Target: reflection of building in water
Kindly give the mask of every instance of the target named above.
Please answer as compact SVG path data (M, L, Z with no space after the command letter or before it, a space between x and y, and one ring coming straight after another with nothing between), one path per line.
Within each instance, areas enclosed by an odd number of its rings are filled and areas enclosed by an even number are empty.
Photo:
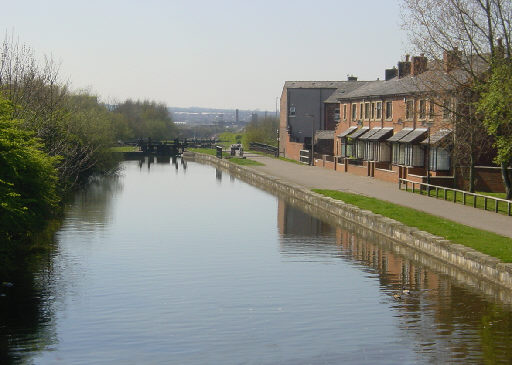
M390 306L396 314L399 328L403 331L404 342L414 341L420 353L432 363L445 363L455 361L477 363L508 363L512 357L512 309L496 300L500 289L488 296L473 286L471 281L465 282L461 276L441 275L436 272L445 272L446 265L436 259L408 248L377 234L368 234L363 238L352 230L352 223L348 222L335 228L294 207L283 200L278 201L278 227L281 234L281 252L285 255L303 257L307 254L310 258L328 256L341 259L355 266L359 266L361 271L375 274L380 284L380 289L389 299Z
M278 226L279 232L283 235L290 235L313 236L332 234L334 233L334 228L330 225L288 204L284 200L280 199L278 201Z
M432 272L414 264L411 261L399 256L392 254L382 245L358 238L356 234L338 227L336 229L336 243L341 249L344 255L356 260L361 263L379 272L381 284L385 285L393 282L400 286L401 285L410 288L418 288L430 289L437 288L439 284L439 276Z

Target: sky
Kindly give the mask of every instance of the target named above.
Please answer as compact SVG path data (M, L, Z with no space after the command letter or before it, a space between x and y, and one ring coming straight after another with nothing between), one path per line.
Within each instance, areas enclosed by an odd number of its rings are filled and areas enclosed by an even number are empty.
M406 37L400 26L399 0L325 0L321 1L283 0L234 1L178 0L87 0L18 0L3 2L0 17L3 35L14 35L21 42L33 48L36 55L48 55L59 63L61 79L69 81L73 90L86 89L98 95L105 102L123 101L128 98L153 100L177 107L197 106L214 108L275 110L284 82L288 80L346 80L347 75L356 75L361 80L373 80L384 77L384 70L395 65L406 52Z

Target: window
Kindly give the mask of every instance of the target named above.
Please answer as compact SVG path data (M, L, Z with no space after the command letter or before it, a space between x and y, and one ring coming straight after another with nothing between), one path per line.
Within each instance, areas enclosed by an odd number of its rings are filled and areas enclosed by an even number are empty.
M360 118L362 121L363 117L363 105L365 104L361 103L360 104L359 120Z
M431 100L429 104L429 113L428 118L431 120L435 119L434 118L434 105L435 105L433 101Z
M343 120L346 120L347 118L347 104L344 104L343 107Z
M450 171L450 155L449 151L444 148L438 147L431 147L429 155L429 166L432 171Z
M406 103L406 119L409 120L413 119L414 113L414 101L412 100L407 100Z
M451 104L449 99L445 99L443 102L443 119L449 119L450 117L451 111L450 113Z
M426 100L423 99L419 101L419 119L426 119Z
M296 112L296 110L294 106L291 106L289 109L289 116L291 117L295 116Z
M392 103L393 102L389 101L385 103L386 109L386 119L391 120L392 118Z
M406 144L405 147L405 165L408 166L419 167L423 167L424 165L424 150L421 146L414 144Z
M375 102L372 102L371 105L371 119L375 119Z
M352 117L352 121L355 121L357 118L357 110L355 102L354 105L353 103L351 107Z
M379 121L382 117L382 102L377 102L376 105L376 117Z
M335 108L334 111L334 119L335 121L339 121L340 119L340 110L339 108Z
M370 104L371 103L367 102L364 107L365 109L365 119L370 119Z

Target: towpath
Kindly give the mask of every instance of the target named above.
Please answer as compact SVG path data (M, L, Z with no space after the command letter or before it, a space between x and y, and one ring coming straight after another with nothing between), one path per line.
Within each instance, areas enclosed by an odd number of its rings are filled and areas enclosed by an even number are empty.
M249 158L256 161L262 162L265 166L254 166L255 169L297 184L310 188L329 189L355 193L376 198L409 207L448 219L462 224L497 233L512 238L512 217L485 211L447 201L414 194L398 189L397 184L382 181L374 178L357 176L347 173L339 172L319 167L314 167L292 163L273 158L255 154L244 154Z

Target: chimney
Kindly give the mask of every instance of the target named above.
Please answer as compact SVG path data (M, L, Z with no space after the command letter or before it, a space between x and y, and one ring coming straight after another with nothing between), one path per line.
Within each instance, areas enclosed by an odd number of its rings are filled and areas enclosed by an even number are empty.
M398 71L396 67L391 68L393 69L386 69L385 72L385 81L387 81L391 79L396 77L398 73Z
M407 53L405 60L405 61L398 62L398 77L401 78L410 75L411 71L411 66L410 57Z
M354 76L348 76L347 80L350 81L357 81L358 77Z
M443 58L443 67L445 72L449 72L459 67L460 67L461 63L460 57L462 52L458 51L457 47L456 46L453 50L449 51L444 51Z
M411 74L414 76L418 75L426 71L427 69L427 59L424 55L423 52L420 56L412 57Z

